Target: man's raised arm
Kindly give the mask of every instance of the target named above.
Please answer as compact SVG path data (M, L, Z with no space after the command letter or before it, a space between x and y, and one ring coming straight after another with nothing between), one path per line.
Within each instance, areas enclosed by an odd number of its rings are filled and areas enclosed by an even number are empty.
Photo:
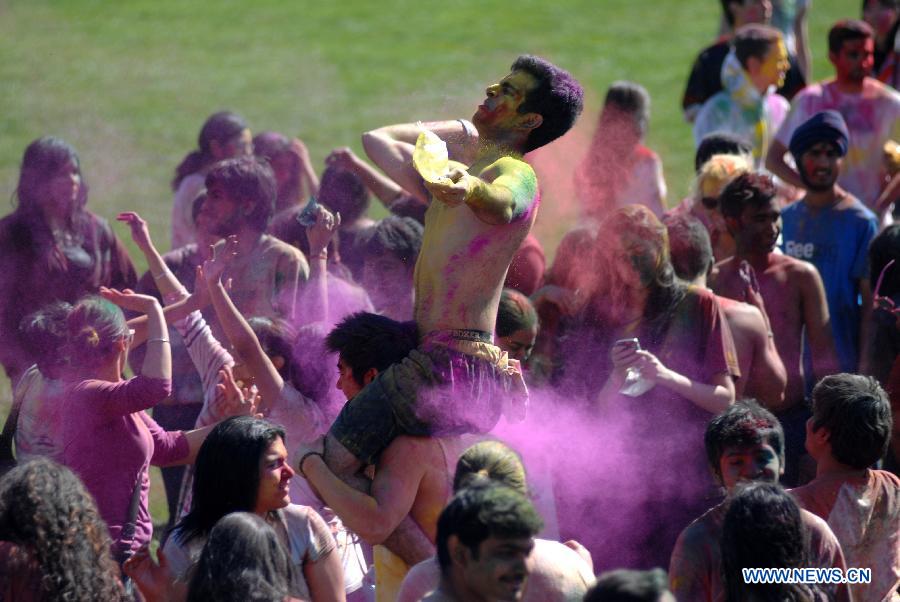
M450 156L466 162L467 156L476 139L473 126L462 120L400 124L387 126L364 133L362 137L363 147L369 159L402 188L424 203L430 202L429 193L424 187L422 178L412 165L412 156L416 140L424 128L430 130L447 143Z

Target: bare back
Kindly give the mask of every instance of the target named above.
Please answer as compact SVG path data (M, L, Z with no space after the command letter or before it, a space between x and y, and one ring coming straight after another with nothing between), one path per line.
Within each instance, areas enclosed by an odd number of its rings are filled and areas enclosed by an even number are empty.
M758 281L774 336L774 341L787 373L788 380L784 400L785 409L804 400L803 372L801 362L802 334L805 321L804 302L806 295L803 289L804 282L809 280L810 264L782 255L770 253L768 265L765 269L756 271ZM731 299L742 300L747 285L738 272L739 262L734 256L718 264L718 273L710 286L716 294ZM737 332L734 340L737 346Z
M436 200L432 201L426 214L423 241L415 271L416 319L421 333L451 329L477 330L493 334L502 287L512 258L529 232L535 220L539 203L533 170L527 163L507 157L488 165L473 164L468 171L489 182L498 180L492 173L500 161L515 163L519 173L500 175L521 179L535 190L525 211L508 224L494 225L483 222L466 204L450 207Z

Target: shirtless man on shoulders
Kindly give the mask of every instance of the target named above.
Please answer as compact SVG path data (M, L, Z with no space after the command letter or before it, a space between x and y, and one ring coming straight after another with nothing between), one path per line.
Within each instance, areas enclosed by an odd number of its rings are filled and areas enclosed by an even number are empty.
M415 314L420 344L405 360L383 371L346 405L325 439L325 460L334 473L349 481L399 434L426 436L488 431L493 427L515 381L506 357L492 342L502 285L512 258L535 221L539 199L536 176L521 156L565 134L581 111L583 90L570 74L540 58L521 55L512 65L510 74L486 89L486 98L472 118L478 137L466 121L386 126L363 135L363 144L370 158L394 181L415 195L430 193L433 199L426 214L423 242L415 270ZM468 165L452 162L447 176L427 183L411 163L415 143L424 127L448 141L451 155L471 161Z
M804 375L801 354L804 332L809 343L813 369L816 379L839 371L831 330L829 314L822 279L812 264L773 252L781 229L781 213L776 197L776 190L771 178L764 174L742 174L731 182L721 194L720 205L729 230L735 238L737 249L735 255L719 263L711 287L717 295L744 301L747 288L746 279L742 272L742 263L746 262L757 276L760 293L766 306L776 347L787 372L787 382L783 403L776 407L768 407L782 421L786 434L786 448L787 460L785 482L791 486L796 479L799 457L804 454L805 423L810 413L804 403L805 395Z

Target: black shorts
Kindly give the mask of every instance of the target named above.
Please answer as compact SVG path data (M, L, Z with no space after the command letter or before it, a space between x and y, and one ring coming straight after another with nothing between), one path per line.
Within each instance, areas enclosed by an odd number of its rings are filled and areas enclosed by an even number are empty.
M400 362L382 371L352 399L348 401L330 429L330 434L365 464L373 464L381 452L399 435L424 436L448 436L466 433L486 433L497 424L506 397L510 390L510 379L496 360L458 351L443 345L423 344Z

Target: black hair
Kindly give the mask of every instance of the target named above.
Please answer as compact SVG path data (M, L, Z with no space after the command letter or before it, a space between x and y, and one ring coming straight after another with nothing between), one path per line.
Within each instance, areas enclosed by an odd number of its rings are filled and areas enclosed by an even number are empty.
M707 273L714 262L713 252L708 230L699 220L689 214L666 216L663 221L667 228L669 242L670 258L675 272L678 277L688 282L692 282L698 277Z
M542 58L531 55L520 55L512 65L510 71L523 71L529 73L536 81L536 87L528 93L525 99L518 108L519 113L539 113L543 120L540 126L531 131L522 149L523 154L545 145L566 133L574 124L583 107L583 89L576 79L570 74Z
M733 133L721 131L717 131L704 136L696 150L694 164L696 173L699 173L702 166L712 157L719 154L736 155L751 155L752 151L752 145L745 139Z
M518 331L532 328L537 325L538 319L536 309L527 296L514 289L504 288L500 299L495 329L495 334L501 337L509 336Z
M729 182L720 195L720 206L723 216L739 218L747 206L758 208L768 203L776 197L777 189L771 177L763 173L741 173Z
M377 314L365 312L357 312L346 317L326 336L326 345L329 351L336 353L350 367L357 384L363 385L365 373L373 367L380 372L401 361L418 345L415 322L399 322Z
M414 268L421 248L424 229L422 225L412 218L408 217L389 216L381 220L365 233L364 251L367 256L376 257L387 253L393 255L406 264L410 271Z
M301 166L299 157L293 149L291 141L288 137L280 133L268 131L257 134L253 139L254 155L258 158L266 161L271 167L276 159L287 156L291 162L290 174L284 185L278 188L277 193L276 208L283 208L288 207L300 202L300 174Z
M235 512L223 517L211 530L191 578L187 596L188 602L204 602L212 600L219 602L283 602L289 595L292 572L291 559L272 527L257 515L244 512Z
M361 178L353 172L329 165L321 175L317 200L332 212L341 214L342 224L352 224L367 212L370 204L370 197L369 192Z
M77 201L71 206L65 218L67 227L72 231L85 227L88 219L86 209L88 188L81 170L81 164L75 149L67 142L59 138L51 136L45 136L30 142L23 155L18 182L15 192L16 214L27 217L29 226L37 230L39 243L50 246L54 244L51 229L44 219L41 207L41 195L45 193L45 184L70 163L74 164L81 180Z
M429 206L413 196L403 193L389 204L389 209L392 214L398 217L405 217L413 219L420 224L424 226L425 214Z
M277 190L276 182L271 167L253 157L242 157L223 160L214 165L206 176L205 184L208 191L213 185L221 185L231 198L239 202L249 201L254 205L250 213L242 216L243 222L260 233L265 231L274 213Z
M800 508L792 497L779 484L754 482L740 486L730 500L725 514L720 545L723 579L727 600L757 600L769 602L795 602L815 600L809 587L800 584L782 583L753 584L744 581L742 569L762 567L783 568L802 568L809 564L809 533L803 522Z
M38 311L24 318L20 326L24 350L29 356L29 361L36 363L41 373L48 378L58 379L67 362L68 324L68 317L72 309L71 305L63 301L57 301L49 304Z
M629 81L616 81L611 84L607 91L603 107L614 107L619 111L633 117L638 136L643 137L647 130L650 117L650 108L651 102L649 94L645 88L639 84Z
M285 362L278 371L284 381L292 384L295 388L299 388L296 365L294 358L294 342L296 334L290 324L284 320L272 317L254 316L247 320L265 355L270 358L281 356Z
M900 293L900 223L894 223L883 230L873 239L869 247L870 280L873 290L880 275L891 260L895 260L895 264L886 272L879 291L879 296L892 297Z
M442 571L446 571L451 563L448 546L449 537L454 534L472 553L474 558L478 558L478 549L481 543L490 537L513 539L533 537L542 529L543 522L530 501L520 493L508 487L494 483L484 483L463 489L455 494L438 519L436 542L438 560Z
M735 19L730 9L730 5L734 3L743 4L743 0L720 0L720 2L725 19L730 28L734 26Z
M736 57L745 69L748 65L748 61L751 57L763 61L772 48L778 41L783 39L781 33L773 27L759 24L749 24L738 29L732 43Z
M768 443L784 463L784 433L782 425L772 413L753 400L746 399L737 402L715 417L707 424L704 440L708 464L720 480L721 478L720 461L726 447L738 447Z
M817 383L812 392L812 427L814 431L824 427L828 429L832 455L839 462L857 469L864 469L876 463L887 451L892 429L892 420L890 403L886 393L873 377L843 373L825 377Z
M261 459L271 444L278 438L285 442L285 431L280 427L261 419L249 416L237 416L226 419L215 426L200 447L195 464L191 511L175 525L173 535L182 545L195 538L209 534L216 522L230 512L251 512L255 509L260 479Z
M854 40L867 39L874 39L874 32L871 26L864 21L855 19L844 19L835 23L829 31L828 38L828 43L829 53L839 54L842 49L845 42Z
M667 574L661 567L650 570L635 570L621 569L605 572L598 577L595 585L585 594L584 602L657 602L668 590Z
M223 145L249 127L244 119L235 113L227 111L220 111L208 117L198 134L197 149L186 155L176 169L174 178L171 184L173 190L177 190L184 178L191 174L200 172L212 165L216 160L212 153L211 147L213 140Z

